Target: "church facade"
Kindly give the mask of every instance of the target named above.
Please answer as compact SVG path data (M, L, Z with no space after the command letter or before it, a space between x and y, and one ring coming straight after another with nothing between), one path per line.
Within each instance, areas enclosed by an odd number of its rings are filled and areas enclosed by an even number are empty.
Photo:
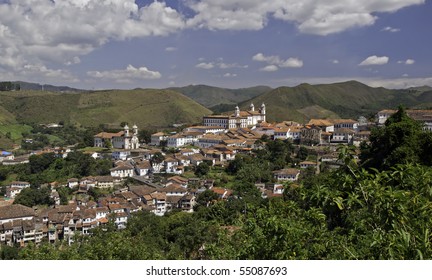
M134 125L131 132L128 126L129 125L125 125L124 130L116 133L112 133L102 132L94 136L94 147L107 147L107 142L109 141L112 147L116 149L122 149L131 150L139 148L138 127Z
M259 110L255 110L255 105L251 104L248 111L240 111L238 106L235 107L234 114L230 115L211 115L203 117L203 125L206 126L221 127L225 129L245 128L254 126L261 122L266 122L266 108L263 102Z

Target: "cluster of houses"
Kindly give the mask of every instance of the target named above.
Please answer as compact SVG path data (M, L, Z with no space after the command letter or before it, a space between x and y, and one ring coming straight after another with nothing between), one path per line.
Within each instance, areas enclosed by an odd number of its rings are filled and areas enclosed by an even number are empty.
M163 215L174 208L186 212L192 212L198 195L205 190L210 190L217 194L219 199L226 199L233 195L230 189L214 187L212 181L180 177L186 172L193 169L204 162L212 166L224 166L239 154L248 154L263 147L263 136L268 139L290 139L295 143L316 147L330 147L326 153L320 154L316 161L301 161L296 168L287 168L273 171L274 184L255 184L264 197L281 196L283 191L283 182L294 182L298 180L302 170L312 168L319 171L319 162L334 163L338 161L338 157L333 148L338 144L350 144L357 145L369 139L371 126L382 125L396 110L384 110L377 113L376 123L368 123L363 117L358 120L346 119L312 119L306 124L289 121L270 123L266 121L266 107L263 103L257 111L252 103L247 111L241 111L237 106L232 115L212 115L203 117L202 125L188 127L178 133L157 132L151 136L151 142L144 146L138 142L138 127L134 125L131 131L127 125L118 133L100 133L94 136L94 146L113 149L107 154L91 153L94 158L108 157L114 162L109 176L102 176L79 178L70 178L65 185L76 190L73 200L67 205L60 205L60 199L56 189L57 183L51 183L52 196L56 205L51 208L37 210L20 205L10 204L23 189L30 187L30 183L15 181L6 186L6 206L0 207L0 244L24 244L31 241L37 243L46 240L53 242L60 239L72 241L75 234L89 234L92 228L108 224L110 220L120 229L125 227L128 219L132 213L143 210L150 211L157 215ZM423 123L426 130L432 131L432 110L406 110L410 117ZM28 157L15 158L11 152L0 152L0 165L28 163ZM91 188L116 189L112 193L96 201L89 199L88 192ZM50 148L36 153L52 152L63 159L70 152L71 148ZM152 177L158 173L171 174L163 184L153 182ZM125 187L123 183L126 178L133 178L141 184Z
M77 192L73 200L69 201L69 205L58 205L48 208L36 209L17 204L8 204L0 207L0 244L12 245L17 244L23 246L29 242L39 243L44 240L51 242L62 240L73 242L73 237L78 234L85 235L90 234L92 229L106 225L111 222L119 229L124 229L131 214L144 210L160 216L174 209L178 209L184 212L193 212L197 196L202 192L209 190L214 192L220 200L226 199L232 195L232 190L214 187L212 180L201 180L197 178L188 179L180 176L171 176L163 185L152 183L148 181L138 185L120 188L109 195L101 197L98 201L92 200L81 192ZM269 188L262 186L264 195L273 195Z
M367 140L370 134L369 128L371 124L362 119L358 120L346 119L311 119L306 125L291 121L285 121L278 123L270 123L266 122L266 113L265 104L262 104L260 111L255 111L253 103L248 111L240 111L237 106L233 115L212 115L203 117L203 125L190 127L186 128L183 132L175 134L165 134L160 132L152 135L151 141L151 145L159 146L163 140L168 147L177 148L191 145L201 148L208 148L217 145L252 148L254 147L255 141L266 135L272 139L291 139L298 143L308 145L343 144L358 144L362 141ZM239 136L238 134L249 134L245 137Z

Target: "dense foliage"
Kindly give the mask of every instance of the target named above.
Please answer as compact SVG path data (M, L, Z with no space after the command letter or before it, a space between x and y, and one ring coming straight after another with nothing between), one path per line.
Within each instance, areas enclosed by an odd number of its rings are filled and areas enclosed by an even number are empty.
M80 178L88 176L99 176L108 175L112 166L111 160L101 159L96 160L89 155L81 152L70 152L67 158L60 158L53 153L47 153L40 155L34 155L30 156L28 164L17 165L13 166L0 166L0 181L6 180L9 176L13 176L16 180L29 182L32 187L22 191L16 198L14 202L28 206L42 205L50 205L54 203L49 197L51 191L47 188L39 188L47 183L56 182L66 182L68 178ZM70 192L70 188L59 188L59 193L62 204L66 204ZM2 186L0 193L4 193L6 191Z
M356 169L352 175L342 171L320 175L306 183L301 187L287 187L285 197L268 200L257 199L244 201L237 199L211 204L207 207L200 207L192 214L177 212L161 217L145 212L137 214L129 221L127 229L120 231L109 228L106 232L98 228L92 236L82 238L69 247L59 243L54 246L47 244L40 247L28 246L19 252L20 258L29 259L419 259L432 257L431 239L432 191L432 169L426 166L409 165L399 165L388 171L376 172L368 172L363 169ZM208 195L199 199L205 204L209 201Z

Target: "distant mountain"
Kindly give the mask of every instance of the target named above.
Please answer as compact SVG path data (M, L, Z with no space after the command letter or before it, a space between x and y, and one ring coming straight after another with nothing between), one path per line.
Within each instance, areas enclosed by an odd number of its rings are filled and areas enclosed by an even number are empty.
M75 93L80 92L84 92L85 90L73 88L65 86L56 86L45 84L32 83L20 81L17 81L12 83L19 84L22 91L23 90L41 90L54 92Z
M121 122L136 123L140 128L153 127L168 127L176 123L200 123L203 115L211 114L211 111L187 97L175 91L150 89L137 89L135 90L107 90L72 94L42 91L30 91L0 92L0 123L26 122L43 123L59 122L61 121L79 124L85 126L97 126L101 124L118 127Z
M230 89L215 87L204 85L192 85L184 87L168 88L181 93L185 95L199 103L208 108L223 104L238 104L242 102L250 99L272 90L272 88L265 86L259 86L247 88L234 89Z
M267 119L271 121L292 120L301 122L305 122L312 118L325 118L332 117L357 118L362 115L368 117L370 117L378 111L387 108L395 108L401 104L407 107L424 107L425 102L432 102L432 92L420 92L416 90L393 90L382 88L373 88L356 81L350 81L341 83L314 85L306 84L301 84L295 87L280 87L256 97L249 101L241 103L240 107L246 110L251 102L258 106L264 102L267 108Z

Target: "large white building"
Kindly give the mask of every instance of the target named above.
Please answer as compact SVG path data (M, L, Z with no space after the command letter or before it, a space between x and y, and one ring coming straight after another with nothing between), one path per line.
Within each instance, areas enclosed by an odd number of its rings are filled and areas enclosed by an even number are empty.
M251 127L256 125L261 122L266 122L266 108L264 102L258 111L255 111L255 105L251 104L248 111L241 111L237 105L235 108L234 114L230 115L212 115L203 117L203 126L221 127L225 129L230 129Z
M133 131L131 133L128 126L129 125L125 125L124 130L116 133L112 133L102 132L94 136L94 147L106 147L106 144L108 141L111 142L112 147L116 149L128 149L126 150L135 149L139 149L138 128L135 124L133 127Z

